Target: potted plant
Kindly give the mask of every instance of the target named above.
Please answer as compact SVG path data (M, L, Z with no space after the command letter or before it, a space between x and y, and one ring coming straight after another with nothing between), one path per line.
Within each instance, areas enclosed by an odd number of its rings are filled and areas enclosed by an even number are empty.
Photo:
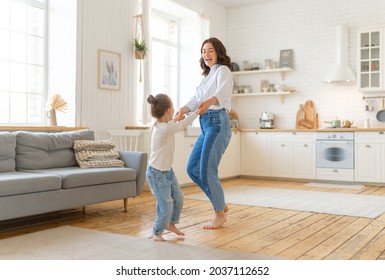
M139 40L135 38L134 40L135 56L136 59L140 59L140 60L144 59L145 54L146 54L147 49L146 44L144 40Z

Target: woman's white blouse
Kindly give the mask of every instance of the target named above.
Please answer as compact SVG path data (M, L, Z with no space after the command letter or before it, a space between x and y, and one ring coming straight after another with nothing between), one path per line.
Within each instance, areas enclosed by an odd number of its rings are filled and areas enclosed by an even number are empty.
M233 88L234 83L232 74L229 68L225 65L216 64L211 67L209 74L203 79L201 83L196 90L196 94L186 105L191 111L195 111L200 103L214 96L218 99L219 105L212 105L209 109L219 110L224 108L229 112L231 108L231 96Z

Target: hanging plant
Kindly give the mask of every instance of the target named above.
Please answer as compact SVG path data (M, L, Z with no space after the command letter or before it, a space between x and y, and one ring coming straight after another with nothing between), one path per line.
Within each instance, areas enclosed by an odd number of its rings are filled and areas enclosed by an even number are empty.
M135 54L135 58L138 59L143 60L145 56L147 49L146 44L144 40L141 40L141 41L135 38L134 41Z

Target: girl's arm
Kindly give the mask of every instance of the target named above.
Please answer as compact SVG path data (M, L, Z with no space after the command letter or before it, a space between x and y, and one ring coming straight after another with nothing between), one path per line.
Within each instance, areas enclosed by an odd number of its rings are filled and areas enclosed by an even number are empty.
M175 118L177 118L179 120L183 119L185 114L186 114L191 111L187 106L184 106L180 108L176 113Z
M174 120L169 122L168 125L168 131L171 133L175 133L182 130L192 123L197 117L199 115L203 113L202 109L198 109L192 113L182 120L177 122L176 123L174 118Z

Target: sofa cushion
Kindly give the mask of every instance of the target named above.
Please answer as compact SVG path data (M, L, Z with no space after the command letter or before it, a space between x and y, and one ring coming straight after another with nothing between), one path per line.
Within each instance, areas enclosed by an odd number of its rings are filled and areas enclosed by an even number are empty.
M0 132L0 172L6 172L15 171L15 156L16 140L16 136L13 134L9 132Z
M83 169L79 167L69 167L65 168L46 169L36 170L32 170L28 172L32 172L42 174L54 174L60 176L62 179L62 188L65 189L72 188L95 185L99 185L111 183L124 182L132 181L136 180L136 170L129 168L99 168Z
M16 169L18 170L27 169L25 170L44 169L66 167L77 165L74 153L73 146L75 140L94 140L94 132L90 130L78 130L80 131L75 131L55 133L33 132L27 132L21 131L16 133Z
M39 174L35 173L15 172L3 172L0 177L0 196L7 196L14 195L47 191L53 190L57 190L61 188L61 179L59 176L51 174ZM22 207L22 205L19 206Z
M99 140L95 141L89 140L74 140L74 148L76 160L78 164L81 168L109 167L124 167L124 162L119 159L119 153L115 149L115 144L110 140Z

